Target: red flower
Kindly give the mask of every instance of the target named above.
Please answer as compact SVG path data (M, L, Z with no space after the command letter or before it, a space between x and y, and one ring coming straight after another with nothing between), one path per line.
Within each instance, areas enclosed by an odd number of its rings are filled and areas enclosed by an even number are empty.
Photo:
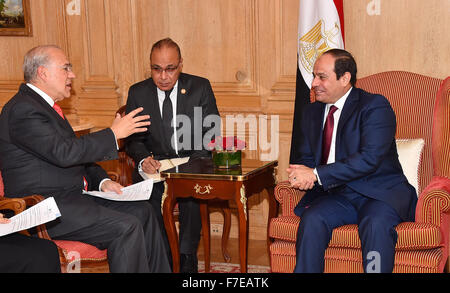
M220 136L215 139L212 140L208 145L208 149L211 150L243 150L246 146L246 145L245 141L239 140L236 136L232 137L231 136L227 137L222 137Z

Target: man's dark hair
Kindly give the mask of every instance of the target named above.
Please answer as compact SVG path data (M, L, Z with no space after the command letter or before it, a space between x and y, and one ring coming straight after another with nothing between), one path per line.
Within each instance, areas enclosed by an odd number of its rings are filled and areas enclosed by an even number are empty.
M153 52L155 49L159 49L167 47L171 48L175 48L177 50L179 58L180 61L181 59L181 52L180 48L176 42L169 38L164 38L166 39L162 39L153 44L150 54L150 61Z
M324 54L328 54L332 55L335 59L335 67L334 71L338 80L347 72L351 73L351 78L350 82L352 86L355 86L357 79L357 67L356 62L353 56L348 52L344 50L340 49L332 49L325 52Z

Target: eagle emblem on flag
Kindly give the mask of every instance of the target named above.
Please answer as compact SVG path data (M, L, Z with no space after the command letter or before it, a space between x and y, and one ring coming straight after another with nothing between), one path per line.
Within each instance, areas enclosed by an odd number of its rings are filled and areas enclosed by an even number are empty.
M303 67L307 72L312 73L314 64L317 58L324 52L332 48L339 47L340 28L338 23L335 23L333 27L329 30L326 30L323 19L321 19L313 28L299 39L299 58Z

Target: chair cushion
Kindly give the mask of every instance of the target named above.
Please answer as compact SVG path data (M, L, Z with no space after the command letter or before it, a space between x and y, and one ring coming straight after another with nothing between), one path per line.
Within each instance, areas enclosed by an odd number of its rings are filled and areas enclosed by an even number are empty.
M80 256L80 260L98 261L102 261L107 259L107 250L101 250L91 245L81 242L76 241L58 240L53 240L57 246L61 248L68 263L69 262L74 261L73 256L69 255L70 252L78 252Z
M405 250L409 249L422 250L439 247L443 245L443 239L439 227L429 223L404 222L399 224L396 228L398 235L396 250ZM300 220L298 217L278 217L271 220L269 231L269 236L276 239L295 242L296 240L297 230ZM352 248L357 249L361 248L361 244L358 233L358 228L356 224L342 226L333 230L332 238L329 244L329 247L335 247Z
M409 183L415 188L417 193L419 192L419 169L421 161L424 144L424 139L397 139L396 142L399 159L404 173Z

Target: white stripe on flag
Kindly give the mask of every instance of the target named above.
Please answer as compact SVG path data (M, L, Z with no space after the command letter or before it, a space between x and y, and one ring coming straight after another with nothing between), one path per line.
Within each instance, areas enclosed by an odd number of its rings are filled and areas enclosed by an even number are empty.
M344 44L342 36L342 32L340 24L339 15L333 0L300 0L298 35L298 65L304 80L310 89L313 77L312 76L313 66L318 56L322 53L332 48L344 48Z

